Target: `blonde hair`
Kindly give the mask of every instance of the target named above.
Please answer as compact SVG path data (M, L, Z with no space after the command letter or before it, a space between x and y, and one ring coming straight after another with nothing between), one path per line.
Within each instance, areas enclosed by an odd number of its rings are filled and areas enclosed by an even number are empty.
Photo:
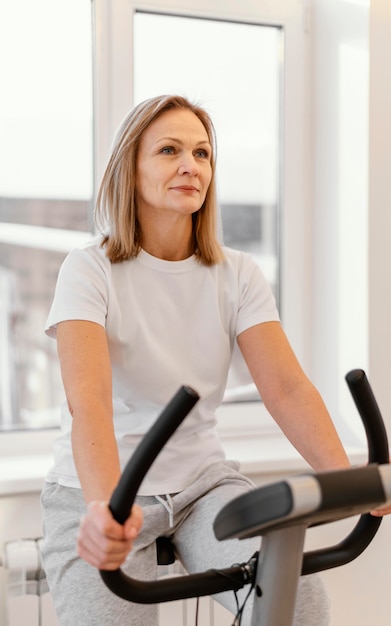
M212 149L211 159L212 177L203 205L193 216L193 233L195 241L195 253L199 260L208 266L221 262L224 258L223 250L217 238L217 202L215 182L216 145L214 127L210 117L205 110L181 96L164 95L144 101L131 110L123 122L116 136L109 161L105 170L98 193L95 214L96 225L103 236L102 244L105 248L108 257L113 264L138 256L141 246L141 234L137 214L136 191L136 169L139 146L144 133L151 123L167 110L188 109L196 115L205 127Z

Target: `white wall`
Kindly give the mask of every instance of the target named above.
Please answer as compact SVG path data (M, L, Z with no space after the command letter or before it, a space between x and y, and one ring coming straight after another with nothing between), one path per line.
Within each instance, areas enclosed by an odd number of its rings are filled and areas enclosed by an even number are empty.
M368 152L369 106L368 89L370 70L369 29L369 1L325 0L314 0L312 7L311 35L312 39L312 93L313 127L312 140L313 162L313 197L312 201L313 235L313 331L312 336L313 378L325 398L333 416L349 417L350 404L344 377L348 370L359 367L368 371L368 316L367 309L368 287Z
M342 409L341 386L333 374L341 368L341 353L344 341L357 341L365 358L365 348L362 344L367 341L367 371L390 435L391 431L391 397L390 393L391 299L388 291L391 263L391 248L389 242L391 227L390 157L391 153L391 84L388 76L391 59L391 3L386 0L363 0L312 0L313 69L314 229L314 316L313 347L314 377L334 414ZM359 559L348 565L324 574L332 599L332 626L376 624L386 626L390 622L391 600L389 589L389 555L391 551L391 519L387 517L369 548ZM348 133L345 123L341 128L341 112L338 108L340 93L338 54L341 45L353 43L356 50L365 49L366 37L369 54L368 76L369 92L367 120L356 121L356 137L351 137L351 144L345 147L356 170L349 172L341 166L338 148L341 144L341 136ZM351 282L361 281L361 287L368 290L368 304L363 312L356 308L361 293L354 290L350 301L345 301L345 324L350 321L352 327L365 323L366 327L350 339L341 329L341 284L350 277L340 264L342 245L353 247L350 271ZM335 525L315 531L324 539L333 543L342 538ZM367 204L368 240L360 240L363 221L363 200ZM345 210L350 216L350 231L344 230L340 213ZM353 108L348 124L353 124L356 112ZM366 158L361 152L366 140L368 145ZM367 268L362 268L362 258L367 258ZM363 112L363 102L357 101L357 107ZM366 368L364 363L358 362L353 366ZM340 525L349 528L347 520Z
M371 35L370 49L371 55L370 94L369 179L369 201L370 205L369 222L369 353L371 377L391 432L390 356L391 336L391 300L389 292L391 265L391 248L390 244L391 226L391 195L390 174L391 152L391 84L389 70L391 59L391 5L389 0L372 0L370 29Z

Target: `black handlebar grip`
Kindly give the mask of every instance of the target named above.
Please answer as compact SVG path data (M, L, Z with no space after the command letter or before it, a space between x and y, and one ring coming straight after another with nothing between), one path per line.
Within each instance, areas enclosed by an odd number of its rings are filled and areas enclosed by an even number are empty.
M361 417L365 431L368 445L368 453L369 463L389 464L389 454L387 434L379 408L371 387L364 371L359 369L349 371L345 378L357 409ZM360 555L372 541L382 521L382 517L374 517L369 512L361 516L348 536L337 545L323 549L308 552L304 554L303 559L302 574L308 574L340 566L352 561Z
M117 522L124 524L130 513L131 508L142 480L150 467L166 443L194 406L199 398L198 392L188 386L182 386L163 410L159 417L139 444L124 470L110 500L109 507L114 518Z
M359 369L356 369L349 372L346 376L346 380L352 396L362 420L365 429L368 445L368 459L369 463L374 463L385 464L389 463L389 449L387 435L382 417L371 387L364 371Z
M250 580L250 575L246 567L239 565L223 570L212 570L202 573L152 581L141 581L127 576L120 568L113 571L101 570L100 574L107 587L114 593L125 600L149 604L182 599L191 597L195 594L201 596L241 588ZM130 459L123 472L117 486L112 495L109 506L113 516L119 523L123 524L129 516L131 508L143 478L163 447L199 399L197 392L189 386L182 386L170 401L146 435L141 441Z

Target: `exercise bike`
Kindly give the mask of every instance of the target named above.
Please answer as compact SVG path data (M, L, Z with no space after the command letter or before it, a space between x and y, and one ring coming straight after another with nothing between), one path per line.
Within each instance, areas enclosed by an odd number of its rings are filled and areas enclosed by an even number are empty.
M251 626L292 626L297 590L300 576L344 565L358 557L372 541L381 523L381 519L370 515L369 510L391 503L391 471L387 437L381 414L365 373L361 370L353 370L345 377L365 429L369 453L367 466L329 472L300 474L260 487L233 500L220 511L214 522L215 537L220 540L261 536L260 549L249 562L222 569L152 581L141 581L129 577L120 569L113 571L100 571L103 581L113 593L128 601L145 604L158 603L212 595L228 590L236 591L247 586L254 591L254 599ZM125 468L110 501L110 508L114 518L122 525L128 517L139 487L147 471L162 448L198 400L198 394L190 387L181 387L142 441ZM309 552L303 552L307 528L358 515L359 519L350 534L337 545Z

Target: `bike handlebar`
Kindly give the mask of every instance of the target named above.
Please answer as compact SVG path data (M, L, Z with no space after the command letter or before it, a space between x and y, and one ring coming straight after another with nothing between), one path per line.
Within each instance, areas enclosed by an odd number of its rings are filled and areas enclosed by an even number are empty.
M345 378L351 394L361 418L365 430L368 447L368 463L385 464L389 463L389 449L387 435L382 417L371 387L364 371L356 369L349 372ZM309 574L343 565L353 560L363 552L373 539L383 519L372 516L369 512L361 515L351 533L342 541L334 546L305 553L303 559L302 574Z
M167 601L184 599L192 596L195 587L199 596L235 589L239 589L249 582L251 573L246 566L238 566L221 570L213 570L204 573L146 582L128 577L120 568L114 571L101 570L100 574L107 587L117 595L125 600L147 604L152 604ZM124 470L110 500L109 507L115 520L123 524L129 516L134 501L143 478L163 447L199 399L197 392L189 386L182 386L167 405L157 420L139 444Z
M204 573L181 576L153 581L140 581L129 577L120 569L113 571L101 570L101 577L110 590L125 600L147 604L165 602L208 595L230 590L238 590L253 580L256 566L252 563L239 565L221 570L210 570ZM199 399L198 393L189 387L181 387L142 441L129 461L112 496L109 506L114 518L123 524L128 517L139 487L147 471L162 448ZM363 422L367 438L370 463L389 463L387 435L377 403L365 374L362 370L353 370L346 375L347 383ZM371 542L379 527L381 520L366 513L361 515L352 532L339 544L333 547L309 552L303 555L302 575L342 565L356 558Z
M182 386L173 397L145 436L141 441L123 472L110 500L109 507L115 520L123 524L129 516L131 508L143 479L152 464L166 443L200 398L198 393L189 386Z

